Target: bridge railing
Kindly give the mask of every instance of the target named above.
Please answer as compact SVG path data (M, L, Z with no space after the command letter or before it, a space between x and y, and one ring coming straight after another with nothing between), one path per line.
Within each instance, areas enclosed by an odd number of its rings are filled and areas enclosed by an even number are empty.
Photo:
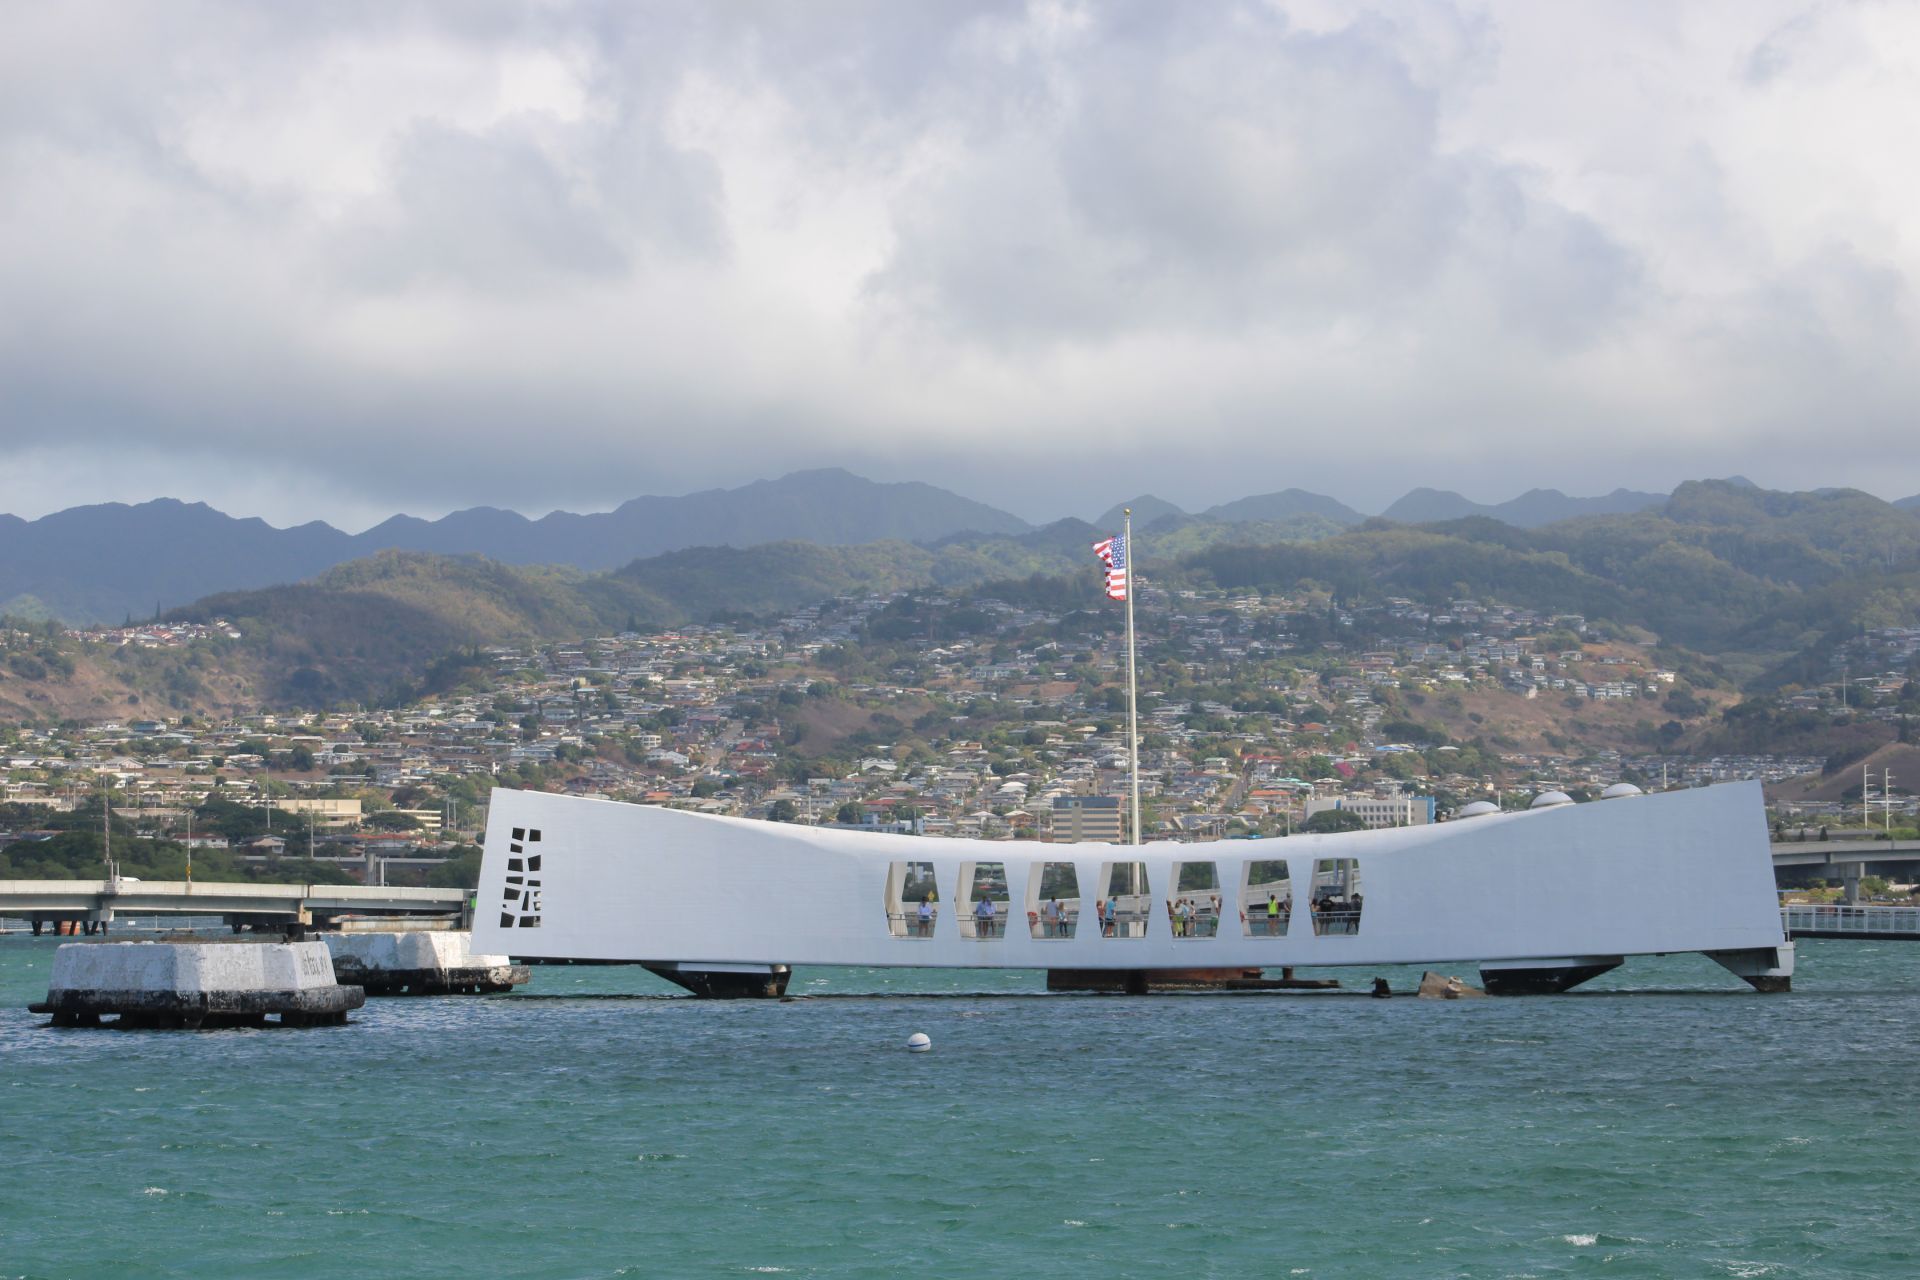
M1789 933L1860 934L1910 933L1920 939L1920 907L1790 904L1782 907L1782 924Z

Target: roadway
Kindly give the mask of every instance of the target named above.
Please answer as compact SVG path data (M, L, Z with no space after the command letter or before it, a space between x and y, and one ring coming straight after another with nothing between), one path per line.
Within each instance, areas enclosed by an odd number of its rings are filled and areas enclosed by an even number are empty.
M1920 841L1874 840L1825 840L1827 841L1782 842L1771 844L1774 866L1779 867L1833 865L1846 863L1913 862L1920 861Z
M469 893L461 889L344 885L142 881L141 880L0 880L0 916L46 923L77 922L93 926L109 923L119 916L220 916L235 924L326 927L342 916L377 916L465 920Z

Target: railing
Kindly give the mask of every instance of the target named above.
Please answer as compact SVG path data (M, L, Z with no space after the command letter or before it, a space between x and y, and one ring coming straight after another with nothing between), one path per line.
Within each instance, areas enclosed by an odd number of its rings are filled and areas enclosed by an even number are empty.
M1920 907L1794 904L1781 907L1782 925L1788 934L1853 935L1910 935L1920 940Z
M986 940L1004 938L1010 904L994 901L991 914L983 915L978 912L978 904L971 905L959 915L960 935L964 938Z
M1172 935L1177 939L1213 938L1217 936L1219 921L1217 916L1210 909L1193 913L1184 918L1176 914L1171 918Z
M116 880L64 881L40 880L0 880L0 911L17 916L29 916L38 910L65 910L80 906L110 906L125 913L241 913L257 908L261 912L310 908L424 913L460 911L469 891L445 888L204 881L190 883L123 878Z
M1312 911L1314 933L1324 936L1346 936L1357 935L1361 918L1361 910L1338 910L1328 911L1316 909Z
M1138 908L1126 908L1115 911L1108 911L1103 918L1097 918L1100 936L1115 939L1136 939L1146 937L1152 908L1143 906Z
M919 917L917 905L903 912L888 912L889 932L893 937L919 940L932 938L938 915L937 910L924 921Z
M1920 938L1920 908L1783 908L1783 922L1789 931L1908 932ZM1093 918L1098 937L1123 939L1146 938L1152 914L1147 909L1128 909ZM958 916L959 936L977 941L1005 938L1010 922L1009 903L996 903L993 917L982 916L969 909ZM1794 921L1791 912L1865 912L1900 912L1900 924L1855 924L1849 929L1823 922ZM1353 936L1358 934L1362 911L1348 908L1310 911L1313 933L1322 936ZM929 920L921 920L915 904L905 910L888 912L889 933L897 939L924 940L933 938L938 912ZM1030 937L1037 940L1068 940L1076 937L1081 913L1068 909L1057 924L1034 911L1027 912ZM1270 918L1261 905L1243 914L1245 937L1288 937L1291 911ZM1177 940L1217 938L1221 920L1208 911L1169 924Z
M1076 936L1079 912L1074 908L1063 908L1058 921L1047 919L1044 911L1027 911L1030 935L1035 940L1069 940Z
M1290 910L1283 910L1270 917L1266 912L1265 905L1257 904L1242 915L1246 936L1280 938L1288 936Z

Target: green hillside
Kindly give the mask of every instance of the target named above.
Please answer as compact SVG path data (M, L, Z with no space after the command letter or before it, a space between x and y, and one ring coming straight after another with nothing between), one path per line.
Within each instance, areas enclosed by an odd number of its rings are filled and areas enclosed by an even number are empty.
M509 566L472 556L448 557L410 552L387 552L335 567L308 583L215 595L170 615L181 622L227 618L243 633L238 659L251 669L255 686L269 701L312 707L380 698L420 674L431 661L457 648L617 631L633 623L668 623L685 616L640 585L563 570Z
M1529 530L1478 515L1420 527L1375 520L1346 529L1318 513L1253 524L1170 516L1141 538L1137 563L1146 580L1168 587L1289 593L1316 586L1351 605L1402 595L1438 609L1456 597L1491 598L1547 614L1578 613L1599 624L1653 633L1665 643L1717 660L1717 668L1756 691L1822 679L1834 648L1867 627L1913 625L1920 614L1920 515L1850 490L1777 494L1722 481L1685 485L1661 507L1635 513L1587 516ZM788 541L747 548L699 547L636 560L610 573L507 565L477 557L391 552L334 567L308 583L212 596L172 615L184 621L230 618L246 633L237 650L254 686L272 700L310 706L381 697L417 678L434 659L464 647L573 637L726 616L772 616L829 598L931 587L962 592L995 582L1024 601L1077 600L1094 573L1091 525L1064 521L1021 535L960 535L933 546L891 541L839 547Z

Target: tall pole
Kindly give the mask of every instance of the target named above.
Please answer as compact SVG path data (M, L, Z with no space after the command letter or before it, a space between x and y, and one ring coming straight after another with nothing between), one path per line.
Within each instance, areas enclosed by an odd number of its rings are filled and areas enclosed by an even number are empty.
M104 773L102 779L103 819L103 857L107 877L111 880L115 878L111 848L111 818L110 785Z
M1862 813L1863 827L1870 828L1870 770L1867 765L1863 764Z
M193 849L192 826L193 806L189 803L186 818L186 881L190 891L192 880L192 853Z
M1128 507L1124 512L1124 550L1126 574L1126 614L1128 657L1128 695L1130 818L1131 844L1142 845L1139 795L1139 741L1137 723L1137 689L1134 602L1138 579L1135 567L1135 550L1131 541L1131 511Z
M1890 833L1893 799L1891 787L1892 777L1890 770L1883 769L1882 801L1883 805L1883 830Z

